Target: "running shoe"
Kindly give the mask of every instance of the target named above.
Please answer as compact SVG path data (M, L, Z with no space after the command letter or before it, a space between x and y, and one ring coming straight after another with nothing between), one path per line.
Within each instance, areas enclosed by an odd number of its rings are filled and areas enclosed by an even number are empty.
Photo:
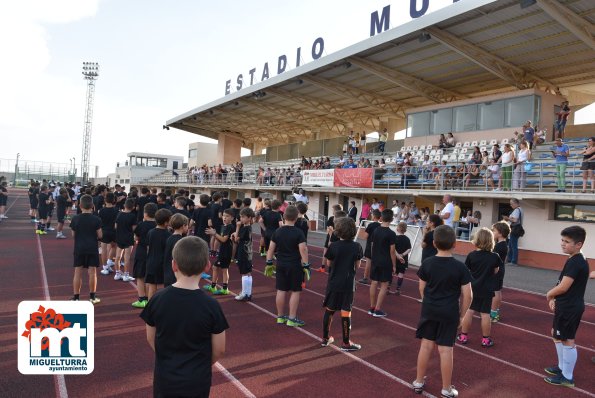
M457 335L457 341L461 343L462 344L467 344L469 340L467 334L465 334L461 333Z
M69 300L72 301L79 301L79 299L74 297L74 296Z
M341 351L356 351L361 349L361 345L354 343L350 341L348 344L343 344L341 347Z
M495 315L490 317L492 323L496 323L500 321L500 315L498 314Z
M59 234L55 237L58 239L67 239L67 237L63 234Z
M212 292L215 295L229 295L230 293L228 289L217 289Z
M574 380L569 380L565 378L562 374L559 374L559 375L547 377L544 378L544 381L550 384L559 386L570 387L575 387Z
M207 274L209 273L204 273L204 271L201 275L202 280L203 279L207 279L209 280L211 279L211 275Z
M418 380L414 380L412 383L413 389L416 394L422 394L423 391L425 386L425 377L424 380L421 382L416 381Z
M96 304L100 303L102 301L97 297L89 299L90 302L95 305Z
M358 283L366 285L370 285L370 280L367 278L363 278L359 280L358 279Z
M401 295L401 289L399 288L397 288L395 292L396 295L399 296Z
M276 323L279 324L286 324L287 322L287 316L283 315L284 316L278 316L276 319Z
M235 300L244 302L248 302L252 300L252 299L251 295L247 295L243 293L239 294L240 295L235 296Z
M487 348L491 347L495 344L494 343L492 339L488 337L489 338L482 338L482 343L481 341L482 347Z
M107 265L103 265L103 269L99 272L103 275L109 275L109 274L114 271Z
M334 342L334 338L331 336L327 339L323 338L321 342L321 346L323 347L327 347L328 346Z
M315 271L317 271L323 273L325 272L325 268L326 267L322 266Z
M381 310L375 310L373 313L373 317L386 317L387 315L388 314Z
M55 228L51 227L47 227L47 231L55 231Z
M115 262L113 260L109 259L108 258L106 265L111 266L109 267L113 267L115 264Z
M134 302L131 305L136 308L145 308L148 302L147 300L141 300L143 301L138 300Z
M455 387L451 385L448 389L442 389L441 392L441 397L446 398L454 398L458 397L458 392L455 388Z
M123 276L121 272L119 271L118 271L115 273L114 280L118 281L119 280L123 280Z
M374 315L375 310L376 309L372 307L372 309L371 307L368 311L368 315Z
M131 276L126 272L122 278L122 281L126 282L130 282L135 280L135 278Z
M297 318L291 319L292 318L287 318L286 325L292 327L301 327L305 326L305 322Z
M554 376L560 375L562 374L562 370L556 365L556 366L545 368L544 371L548 374Z

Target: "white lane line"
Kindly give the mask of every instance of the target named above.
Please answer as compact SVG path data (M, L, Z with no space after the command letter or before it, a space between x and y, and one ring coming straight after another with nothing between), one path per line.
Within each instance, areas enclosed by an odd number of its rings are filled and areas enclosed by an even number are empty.
M6 215L17 201L19 199L23 196L22 195L18 195L7 209L6 209L4 214Z
M44 259L43 258L43 253L40 240L39 235L35 235L36 240L42 284L43 285L44 299L47 301L51 300L51 298L48 285ZM63 398L68 398L68 393L65 381L64 375L61 374L57 375L56 374L52 377L54 378L55 390L56 397Z

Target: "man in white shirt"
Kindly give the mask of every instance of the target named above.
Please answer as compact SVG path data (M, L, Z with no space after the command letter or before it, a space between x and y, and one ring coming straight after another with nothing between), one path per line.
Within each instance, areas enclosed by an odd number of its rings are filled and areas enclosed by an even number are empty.
M453 227L454 212L454 206L452 202L452 198L451 195L447 194L443 196L442 202L444 205L444 207L440 213L440 217L444 220L444 225L449 225L447 226Z
M398 222L400 216L400 212L401 210L398 204L398 202L397 200L393 200L393 205L392 209L395 223L396 222Z

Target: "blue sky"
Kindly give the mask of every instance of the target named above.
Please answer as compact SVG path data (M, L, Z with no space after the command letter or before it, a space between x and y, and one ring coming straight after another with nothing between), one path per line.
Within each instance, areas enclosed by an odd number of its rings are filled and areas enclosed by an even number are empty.
M325 40L325 55L367 38L369 34L370 13L392 4L391 27L408 20L408 0L349 0L282 2L268 0L250 1L198 1L180 0L167 2L154 0L30 0L17 2L5 2L0 8L0 51L5 57L0 65L0 132L5 139L0 147L0 158L13 159L18 151L23 159L68 163L73 155L80 163L86 86L81 74L82 61L97 61L101 67L97 84L91 158L91 165L99 165L100 176L112 172L116 162L125 160L125 154L132 151L187 155L188 143L201 140L198 136L176 130L164 131L160 128L166 120L225 95L225 81L256 67L260 75L264 61L275 66L278 55L287 54L290 66L295 63L294 53L297 47L303 47L305 61L310 61L309 50L315 38L322 36ZM432 0L430 11L451 4L453 0Z

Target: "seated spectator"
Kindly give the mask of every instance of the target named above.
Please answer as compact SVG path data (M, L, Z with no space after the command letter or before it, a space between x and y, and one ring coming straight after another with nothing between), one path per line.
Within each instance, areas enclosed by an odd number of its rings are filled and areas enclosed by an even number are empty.
M498 163L493 159L492 159L489 166L487 167L485 176L485 180L486 184L490 186L493 191L494 187L494 183L498 183L500 178L500 169Z
M482 157L480 149L478 146L474 146L474 151L469 162L470 164L474 164L478 165L481 164L482 160Z
M436 166L433 170L434 173L435 187L436 190L445 188L448 177L448 168L447 163L446 161L442 161L441 166L437 167ZM439 170L435 171L434 170L438 169Z
M482 165L488 166L489 164L490 157L488 152L487 151L483 151L482 156Z
M461 219L461 221L456 229L456 233L458 238L463 239L468 239L471 235L473 229L479 226L481 218L481 211L475 211L472 216L471 210L468 210L467 215Z
M351 158L346 162L343 167L344 169L357 168L357 165L354 163L352 158Z
M345 160L343 156L340 156L339 159L338 164L338 168L342 168L344 166L345 162Z
M439 142L438 143L438 147L442 149L444 149L448 147L447 141L445 136L443 135L445 134L440 134Z
M535 133L534 137L534 141L533 142L534 146L537 145L545 143L547 133L547 129L540 129Z
M522 137L519 137L519 132L517 131L515 131L512 138L509 141L509 143L517 145L518 143L519 145Z
M447 144L447 147L450 148L455 147L456 144L454 136L452 132L449 132L446 140Z
M481 178L479 166L475 164L469 166L469 168L465 177L465 179L463 185L463 189L464 189L469 186L471 182L476 182L480 180Z

